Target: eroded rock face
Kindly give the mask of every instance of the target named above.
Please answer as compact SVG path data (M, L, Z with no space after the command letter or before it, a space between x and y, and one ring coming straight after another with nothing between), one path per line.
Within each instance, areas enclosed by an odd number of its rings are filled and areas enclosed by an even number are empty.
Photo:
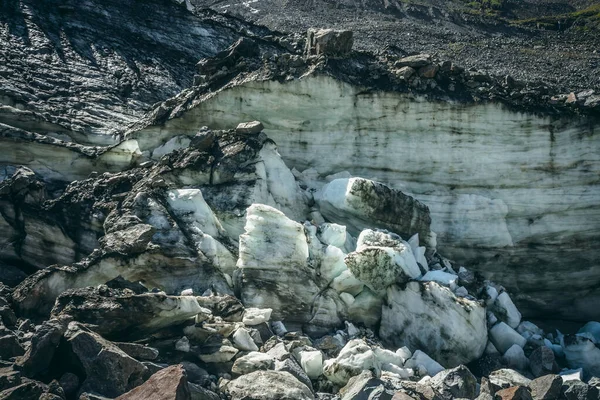
M487 342L487 332L485 312L485 308L476 301L456 297L450 290L434 282L409 282L404 290L396 285L387 289L387 306L383 306L381 327L379 332L382 339L397 347L406 346L417 349L421 349L443 365L449 367L467 363L480 357L485 349ZM436 326L435 331L431 329L432 324Z

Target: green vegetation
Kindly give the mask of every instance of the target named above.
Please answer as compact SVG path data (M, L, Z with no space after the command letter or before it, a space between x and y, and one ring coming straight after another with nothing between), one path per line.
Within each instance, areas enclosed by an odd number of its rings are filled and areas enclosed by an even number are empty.
M533 26L540 29L557 30L564 30L575 26L576 29L584 31L596 30L600 30L600 3L598 3L581 10L570 13L551 16L545 16L522 20L513 21L514 24L519 25Z

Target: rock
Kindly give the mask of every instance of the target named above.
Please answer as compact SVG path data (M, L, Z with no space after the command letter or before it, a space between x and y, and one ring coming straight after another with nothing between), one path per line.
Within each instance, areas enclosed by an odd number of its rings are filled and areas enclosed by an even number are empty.
M275 365L274 370L277 371L288 372L301 382L307 386L313 392L313 388L311 380L302 368L293 358L287 358L281 361L275 361Z
M191 399L194 400L219 400L221 399L219 395L212 391L204 388L202 386L188 382L188 387L190 391Z
M241 350L245 351L249 351L253 352L258 351L258 347L250 335L247 329L243 328L238 328L234 333L232 337L233 343L235 347Z
M419 76L426 78L431 79L435 78L436 75L439 70L439 66L433 64L431 65L424 66L418 69Z
M52 319L43 323L36 331L31 340L31 345L25 354L17 359L15 366L22 371L25 376L34 377L44 373L50 365L63 334L66 330L67 326L65 321L57 319Z
M523 348L516 344L512 346L504 353L503 358L504 361L508 367L523 371L527 368L528 364L528 360L525 356Z
M387 392L381 380L373 376L372 371L363 371L360 375L352 377L344 387L340 389L339 394L342 400L352 400L365 398L366 399L380 399L391 398L391 393Z
M418 55L410 56L402 58L395 62L395 67L402 67L406 66L414 68L419 68L424 67L431 64L431 56L427 54L420 54Z
M403 290L397 286L392 286L387 289L387 306L382 307L382 318L380 332L381 339L396 347L407 346L411 348L421 348L442 365L450 367L470 362L480 357L486 348L487 340L487 333L485 315L485 309L478 302L463 298L458 298L448 289L434 282L409 282ZM430 328L435 325L435 329Z
M545 346L541 346L534 350L529 357L529 364L531 371L535 377L541 377L541 376L558 372L558 365L556 364L554 352L549 348Z
M68 372L61 376L59 383L63 390L66 396L69 398L75 395L76 392L79 387L80 383L78 376L72 373Z
M42 395L45 391L45 387L41 383L34 381L29 381L19 385L5 390L0 392L0 399L5 400L40 400Z
M516 386L498 390L495 394L495 400L532 400L532 396L527 388L522 386Z
M445 399L450 400L458 398L464 398L471 399L476 396L476 392L477 380L464 364L452 369L442 371L432 377L428 383Z
M408 81L413 74L416 72L415 69L409 66L405 66L400 68L395 71L395 75L400 79L406 81Z
M52 315L59 316L68 316L77 321L84 323L100 334L109 338L139 338L165 327L183 322L199 314L211 314L208 310L201 308L194 296L168 296L156 293L146 293L139 295L129 294L122 290L110 289L102 285L94 288L70 289L59 296L52 311Z
M19 371L16 371L11 368L7 367L8 368L0 368L0 392L5 390L19 385L22 383L21 374Z
M188 386L186 374L184 368L180 365L175 365L166 368L154 374L145 382L141 385L122 395L116 398L119 400L192 400Z
M236 133L243 134L257 134L263 131L265 129L264 128L263 124L259 121L254 121L250 122L247 122L238 124L236 128Z
M563 383L561 392L563 397L567 400L589 400L596 399L600 398L600 390L597 388L586 384L586 383L576 380L571 380Z
M180 363L185 370L188 382L190 382L201 385L205 386L210 383L210 374L203 368L192 362L187 361L183 361Z
M497 317L511 327L511 328L516 329L519 325L521 321L521 315L512 301L510 297L507 292L502 292L496 299L492 308Z
M135 343L117 342L116 345L123 351L130 356L138 360L146 360L150 361L154 360L158 357L159 353L157 349L147 346Z
M85 379L82 383L80 391L91 391L109 397L117 397L143 382L143 377L148 369L141 363L131 357L107 340L75 323L71 323L65 335L66 342L73 357L75 357L85 372Z
M579 334L577 335L566 335L563 340L564 343L563 347L566 360L570 368L583 368L585 374L592 376L600 376L600 350L592 340Z
M10 358L23 355L25 351L20 344L16 335L11 334L0 336L0 360L9 360Z
M203 362L208 363L221 363L230 361L239 351L239 350L233 347L227 345L215 346L217 347L202 348L201 353L197 355Z
M490 339L499 352L503 354L511 347L516 344L521 347L524 347L526 343L526 339L513 329L504 322L500 322L492 327L489 331Z
M289 372L271 371L256 371L238 378L230 382L226 388L231 397L231 400L311 400L315 399L308 387L296 379Z
M232 373L239 375L243 375L248 374L255 371L264 370L268 370L273 369L274 365L274 359L267 354L262 353L254 351L246 355L236 359L231 369Z
M318 56L323 55L331 57L342 57L346 56L352 51L353 41L353 32L348 30L318 29L310 28L307 33L306 47L305 52L306 56L310 56L314 55Z
M411 197L380 183L361 178L349 178L345 179L337 179L325 185L315 197L322 213L328 220L345 225L350 233L357 235L366 228L384 228L403 237L410 237L417 233L426 246L435 247L435 240L430 230L431 220L428 207Z
M529 383L529 386L533 400L553 400L559 398L563 382L560 376L556 375L547 375L536 378Z
M109 251L127 255L131 253L140 253L146 250L147 245L151 240L156 231L156 230L153 226L146 224L138 224L131 227L115 232L109 233L100 239L99 242L103 247Z
M488 378L491 385L497 390L504 388L507 388L515 386L528 386L531 380L527 378L515 371L510 369L499 369L491 373Z
M242 321L245 325L249 326L253 326L261 324L269 321L271 317L272 309L246 308L243 317Z

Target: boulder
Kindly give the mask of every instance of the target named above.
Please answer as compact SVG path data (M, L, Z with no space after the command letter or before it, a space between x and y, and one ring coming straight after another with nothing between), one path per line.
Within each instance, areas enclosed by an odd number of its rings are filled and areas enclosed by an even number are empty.
M185 370L181 365L175 365L163 369L152 375L145 383L118 397L117 400L192 400L188 386Z
M373 399L388 399L392 397L393 392L388 392L385 387L383 381L373 376L373 371L364 371L359 375L352 377L344 387L340 389L339 394L342 400Z
M138 360L145 360L150 361L154 360L158 357L159 353L157 349L147 346L135 343L117 342L116 345L123 351L130 356Z
M28 381L16 386L7 389L0 392L0 399L5 400L40 400L46 390L46 386L36 381Z
M18 338L13 334L8 334L0 337L0 360L9 360L10 358L23 355L25 351L19 342Z
M71 323L68 330L65 334L66 343L73 358L77 360L86 374L80 390L97 393L109 397L116 397L141 384L147 371L146 366L128 355L111 342L107 341L97 334L76 323Z
M364 370L371 370L376 371L377 377L380 372L380 364L375 354L369 345L363 339L353 339L346 344L335 359L325 360L323 372L326 378L335 384L342 386L347 384L350 378L359 374Z
M136 295L124 290L111 289L104 285L100 286L68 290L59 296L52 311L53 316L68 316L77 321L85 324L98 333L109 338L134 339L142 337L165 327L183 322L200 314L210 315L210 311L200 307L195 296L169 296L158 293L147 293Z
M314 396L308 387L299 381L291 373L280 371L256 371L240 377L230 382L227 386L227 390L232 400L314 400Z
M474 375L463 364L455 368L442 371L435 375L428 382L441 396L445 400L450 400L460 398L472 399L476 396L477 386L477 381Z
M25 376L31 377L35 377L43 373L47 370L51 363L57 348L60 343L63 333L67 330L67 325L64 320L56 319L51 319L43 323L36 331L31 340L31 344L26 353L16 360L15 367L22 371Z
M511 328L516 329L519 325L521 321L521 314L515 306L507 292L503 292L499 294L494 303L492 309L497 317L511 327Z
M532 380L529 384L533 400L554 400L560 397L563 382L560 376L556 375L545 375Z
M232 337L233 343L235 347L241 350L246 351L258 351L258 347L250 335L247 329L243 328L238 328L234 333Z
M239 375L243 375L248 374L255 371L264 370L268 370L273 369L275 363L273 358L267 354L254 351L236 359L231 369L232 373Z
M302 368L293 358L287 358L281 361L275 361L275 365L274 370L279 371L288 372L305 385L306 385L312 392L313 388L311 380Z
M541 376L558 372L558 366L555 360L555 356L553 351L549 348L545 346L540 346L532 352L529 358L529 366L531 371L535 377L541 377Z
M527 388L522 386L515 386L500 390L495 393L495 400L532 400L531 394Z
M257 134L263 131L265 129L264 128L263 124L259 121L253 121L249 122L246 122L238 124L236 128L236 133L245 134Z
M424 67L431 64L431 56L427 54L419 54L402 58L396 61L394 65L397 67L403 67L407 66L413 68L419 68Z
M307 33L306 47L305 52L306 56L318 56L323 55L331 57L343 57L348 55L352 51L353 41L353 32L348 30L318 29L314 28L310 28Z
M574 380L564 382L561 391L563 398L567 400L596 400L600 398L600 391L597 387L591 386L581 381Z
M528 386L531 380L525 377L516 371L509 369L500 369L490 373L488 380L491 386L496 390L498 390L515 386Z
M396 347L420 348L444 366L452 367L470 362L480 357L486 348L487 336L485 309L479 302L465 298L456 297L451 290L434 282L409 282L405 287L391 286L387 289L387 306L382 307L382 316L380 332L381 339Z
M503 360L508 367L523 371L527 368L528 364L528 360L525 355L523 348L515 344L506 351L503 356Z

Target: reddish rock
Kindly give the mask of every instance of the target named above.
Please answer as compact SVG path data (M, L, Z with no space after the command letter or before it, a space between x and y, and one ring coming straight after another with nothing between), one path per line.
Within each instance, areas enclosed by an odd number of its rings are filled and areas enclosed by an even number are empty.
M117 400L191 400L191 397L187 382L187 377L184 369L182 365L174 365L160 371L151 376L150 379L143 384L118 397Z
M436 65L429 65L423 67L419 69L419 74L421 77L428 78L430 79L435 77L439 69L440 68Z
M528 389L522 386L513 386L496 392L495 397L496 400L532 400L532 397Z

